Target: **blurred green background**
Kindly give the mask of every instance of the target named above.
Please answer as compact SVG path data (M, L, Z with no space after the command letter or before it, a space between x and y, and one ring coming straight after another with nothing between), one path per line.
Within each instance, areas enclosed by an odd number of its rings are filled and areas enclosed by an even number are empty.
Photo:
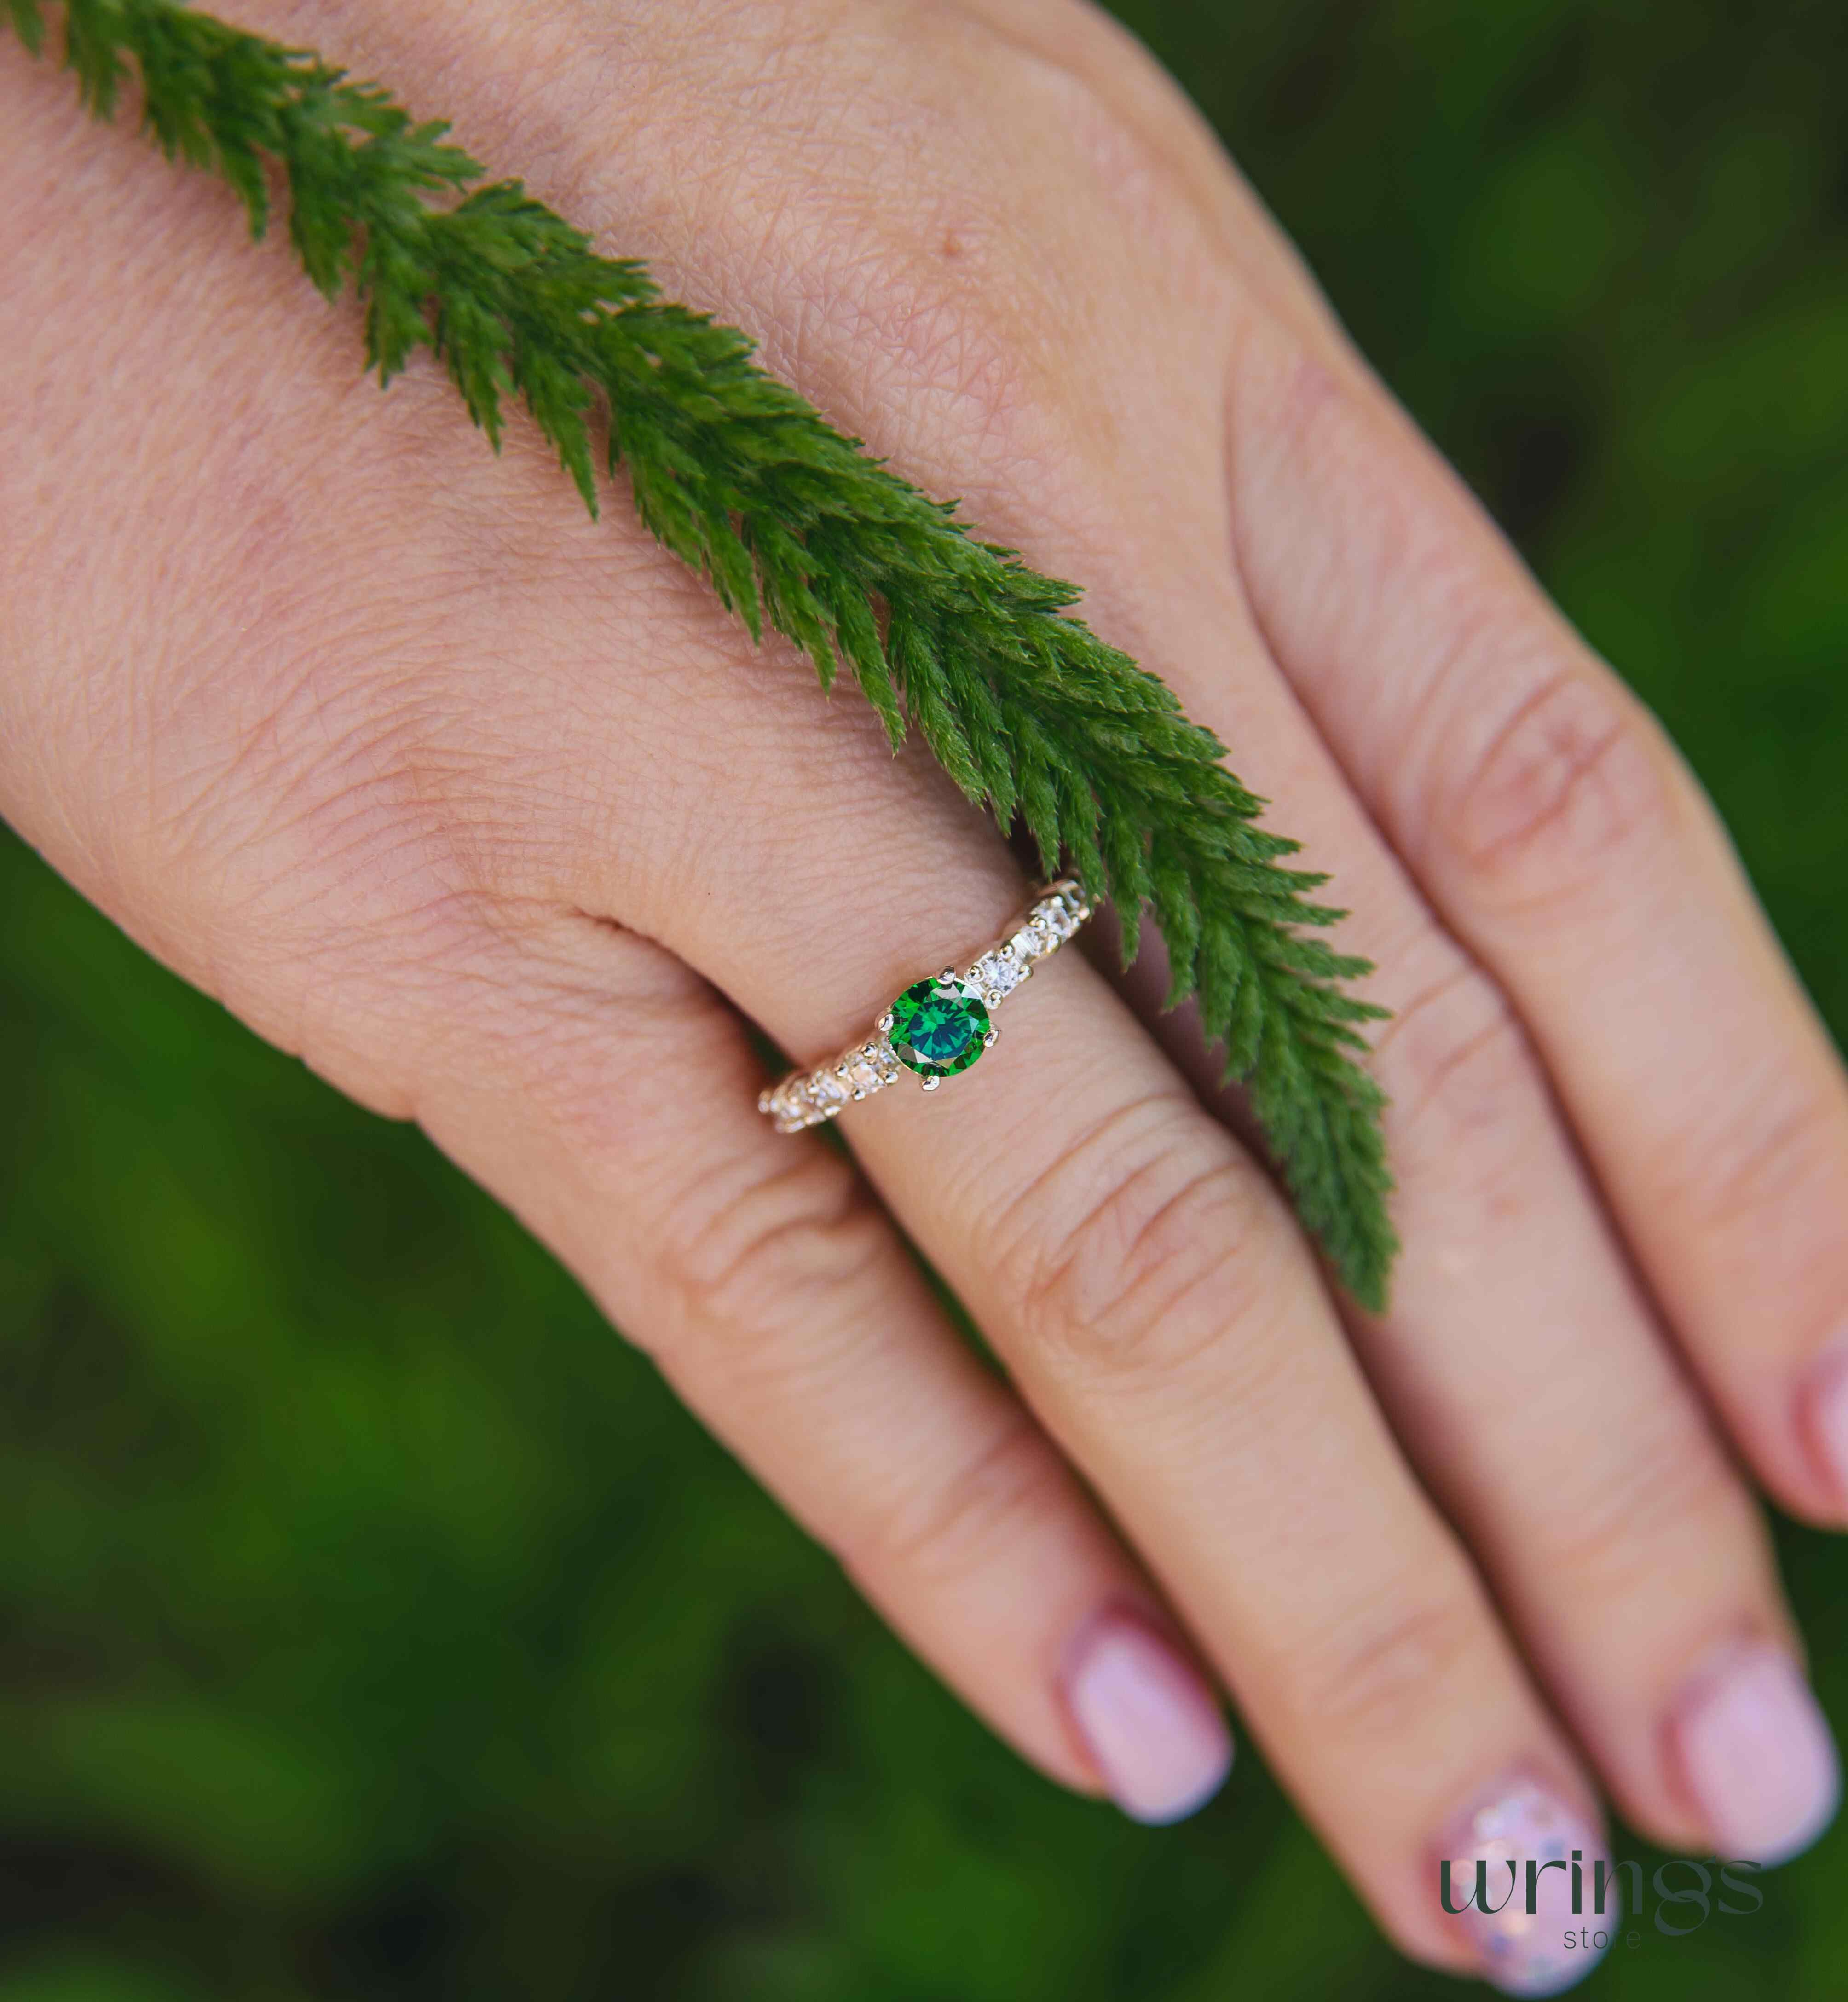
M188 1997L559 2002L1187 2002L1456 1993L1396 1961L1247 1751L1228 1794L1191 1825L1153 1833L1054 1791L1000 1749L878 1629L833 1569L695 1427L542 1254L415 1135L355 1111L145 960L9 836L0 840L0 2002L182 2002ZM1467 473L1570 611L1663 715L1721 803L1786 940L1839 1034L1848 1028L1848 807L1839 784L1848 748L1848 50L1840 5L1143 0L1123 9L1217 121L1388 379ZM1764 1910L1617 1951L1585 1994L1818 1998L1848 1990L1848 1833L1767 1881ZM1780 1529L1826 1703L1848 1724L1848 1544Z

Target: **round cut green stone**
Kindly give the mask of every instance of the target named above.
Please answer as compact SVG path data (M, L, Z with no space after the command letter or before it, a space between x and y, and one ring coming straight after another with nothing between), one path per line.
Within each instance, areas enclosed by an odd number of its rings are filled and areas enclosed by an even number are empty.
M984 1053L990 1027L989 1010L974 989L961 981L927 978L909 986L892 1004L890 1042L901 1063L925 1077L954 1076L971 1066Z

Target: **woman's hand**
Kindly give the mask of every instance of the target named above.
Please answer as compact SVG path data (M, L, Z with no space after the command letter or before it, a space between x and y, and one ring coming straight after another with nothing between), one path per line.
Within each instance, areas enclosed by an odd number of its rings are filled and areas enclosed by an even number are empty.
M1159 1821L1216 1786L1230 1749L1201 1669L1226 1685L1295 1795L1407 1952L1532 1989L1577 1967L1559 1923L1445 1916L1436 1859L1597 1850L1596 1789L1661 1841L1770 1861L1807 1843L1832 1812L1837 1777L1747 1482L1814 1520L1848 1513L1848 1096L1707 804L1649 718L1579 643L1347 346L1288 249L1149 60L1102 18L1055 0L606 6L239 0L246 23L375 74L684 297L762 335L768 364L991 535L1087 585L1086 617L1170 682L1355 910L1341 943L1372 955L1403 1257L1384 1317L1332 1300L1183 1013L1160 1017L1159 953L1121 982L1067 953L1011 1002L997 1058L935 1100L887 1092L846 1118L855 1161L762 1120L747 1017L802 1059L829 1055L904 983L982 944L1022 898L1009 850L919 752L892 759L870 710L742 632L616 507L598 528L530 436L494 462L429 369L380 394L357 373L355 316L323 309L282 251L250 249L229 196L82 120L66 82L9 47L0 65L1 348L0 808L148 947L366 1104L413 1118L524 1217L968 1700L1048 1774ZM968 1302L1011 1374L997 1381L958 1343L905 1251L902 1229Z

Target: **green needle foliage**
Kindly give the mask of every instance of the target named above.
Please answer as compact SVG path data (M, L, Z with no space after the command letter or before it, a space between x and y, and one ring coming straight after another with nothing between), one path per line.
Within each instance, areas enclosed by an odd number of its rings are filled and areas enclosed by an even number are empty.
M826 688L844 662L898 745L911 723L971 800L987 804L1003 828L1023 819L1050 873L1066 857L1090 890L1116 904L1132 952L1139 912L1152 910L1174 969L1170 1006L1191 996L1251 1100L1302 1218L1351 1292L1370 1306L1383 1304L1393 1250L1378 1088L1354 1059L1365 1046L1357 1025L1384 1013L1343 989L1370 967L1303 933L1342 915L1309 900L1325 877L1281 866L1298 846L1256 825L1262 804L1224 767L1222 745L1186 718L1166 687L1069 613L1079 593L982 541L755 364L748 336L663 298L640 263L595 255L588 237L510 181L490 183L439 123L415 124L382 89L166 0L64 0L65 58L91 111L106 120L138 78L144 125L166 154L225 177L260 236L269 219L271 166L287 180L291 239L311 281L332 301L350 283L364 305L367 360L386 383L423 347L441 359L473 420L497 446L507 399L521 399L594 514L598 502L594 434L606 417L608 470L625 466L641 520L760 637L765 620L808 653ZM44 44L44 0L0 0L18 36L35 52Z

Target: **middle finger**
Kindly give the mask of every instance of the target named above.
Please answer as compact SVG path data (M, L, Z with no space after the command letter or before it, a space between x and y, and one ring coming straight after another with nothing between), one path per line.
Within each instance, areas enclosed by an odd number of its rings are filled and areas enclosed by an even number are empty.
M1146 613L1143 643L1193 713L1233 743L1253 769L1285 775L1278 819L1337 868L1340 900L1354 905L1342 941L1379 963L1368 993L1396 1011L1376 1041L1371 1067L1389 1097L1385 1123L1403 1250L1388 1314L1348 1316L1376 1392L1435 1495L1468 1539L1535 1667L1630 1819L1668 1843L1719 1847L1765 1860L1787 1847L1780 1806L1711 1736L1738 1707L1714 1701L1717 1678L1735 1669L1751 1684L1801 1695L1794 1637L1759 1512L1664 1341L1568 1138L1532 1048L1501 990L1435 919L1285 690L1229 573ZM1210 1097L1217 1066L1190 1023L1169 1018L1156 1031ZM1153 1018L1162 968L1153 961L1133 976L1137 1000Z

